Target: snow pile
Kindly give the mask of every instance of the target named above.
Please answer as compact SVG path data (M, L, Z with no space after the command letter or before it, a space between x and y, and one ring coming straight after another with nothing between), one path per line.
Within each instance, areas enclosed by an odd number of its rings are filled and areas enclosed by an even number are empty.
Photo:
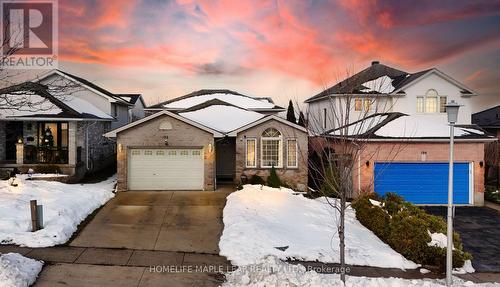
M208 127L224 133L234 130L251 123L264 117L263 114L238 108L233 106L221 105L213 105L202 109L190 112L180 113L182 116Z
M307 270L303 265L293 265L282 262L277 258L270 255L257 264L248 266L241 267L234 271L226 274L226 282L221 286L275 286L279 287L300 286L310 287L323 286L344 286L338 274L319 274L312 270ZM445 281L441 279L437 280L431 279L415 280L411 280L396 278L377 278L346 276L346 286L351 287L356 287L360 286L369 287L384 287L388 286L407 287L437 287L446 286ZM487 287L500 286L498 283L486 283L476 284L464 281L459 278L453 277L453 286L460 287L470 286Z
M447 248L447 237L445 234L441 233L430 233L428 230L429 235L431 238L431 242L430 242L426 245L431 246L435 246L443 248Z
M248 109L272 109L275 105L267 100L254 98L242 95L237 95L229 93L215 93L213 94L208 94L181 99L164 105L165 108L178 109L186 109L214 99L217 99L228 103L241 108Z
M346 136L361 135L365 133L379 124L385 120L389 115L377 115L375 116L371 116L363 119L351 124L351 125L347 126L347 132L345 128L336 129L329 134L331 135Z
M76 111L82 114L86 114L93 115L100 118L107 119L113 119L113 117L109 115L86 100L80 98L75 96L67 97L69 96L65 96L61 98L58 98L65 104Z
M380 201L376 201L376 200L369 199L370 203L375 206L382 207L383 205Z
M389 122L376 131L375 135L383 137L408 138L438 137L445 138L449 138L450 130L446 118L446 114L440 116L421 115L403 116L397 118ZM454 131L456 137L460 136L481 134L482 131L471 128L461 128L457 126Z
M467 260L464 262L464 266L463 266L460 268L454 268L453 271L454 274L459 274L474 273L475 271L475 269L473 268L471 260Z
M17 253L9 253L5 254L0 254L0 287L29 286L33 284L42 268L43 262L32 259L27 258Z
M96 209L101 206L114 196L113 192L116 179L112 177L105 181L93 184L68 184L52 181L44 181L38 180L34 181L26 180L27 175L21 175L16 179L17 187L9 185L7 181L0 181L0 244L16 244L31 247L45 247L65 243L77 229L77 225ZM44 228L36 232L31 232L30 203L34 199L43 206Z
M340 218L338 212L328 204L325 198L320 198L315 200L309 199L288 189L279 189L256 185L245 185L242 190L230 194L223 212L224 230L219 243L220 254L227 257L234 264L239 266L258 263L262 259L269 255L274 255L281 259L293 258L302 260L339 263L339 242L336 224ZM346 213L346 260L348 264L381 267L408 269L417 268L418 265L408 260L381 241L378 237L356 220L354 210L349 207Z
M364 83L362 85L364 88L360 90L365 93L377 92L378 93L385 93L385 94L393 92L395 88L392 84L392 80L390 77L386 76L382 76L378 78Z

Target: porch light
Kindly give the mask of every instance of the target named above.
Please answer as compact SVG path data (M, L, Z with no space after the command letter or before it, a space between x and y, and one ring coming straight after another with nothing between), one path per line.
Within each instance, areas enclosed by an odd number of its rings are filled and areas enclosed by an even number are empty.
M23 138L21 137L19 137L17 142L20 144L24 143L23 142Z

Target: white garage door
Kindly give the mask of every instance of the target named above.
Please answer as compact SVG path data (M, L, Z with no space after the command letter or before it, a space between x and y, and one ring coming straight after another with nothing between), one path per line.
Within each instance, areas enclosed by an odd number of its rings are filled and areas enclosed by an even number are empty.
M128 163L128 190L203 190L204 169L203 154L202 149L130 149Z

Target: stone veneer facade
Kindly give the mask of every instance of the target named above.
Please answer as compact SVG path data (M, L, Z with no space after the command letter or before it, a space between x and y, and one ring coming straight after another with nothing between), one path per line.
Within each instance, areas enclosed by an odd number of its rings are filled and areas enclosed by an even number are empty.
M292 187L305 192L307 188L308 172L308 135L307 133L275 120L268 121L238 133L236 140L236 166L235 183L239 184L243 174L249 179L254 174L263 177L264 181L269 176L270 168L260 168L261 164L261 143L260 139L263 132L268 128L275 128L282 134L283 142L283 168L276 168L277 174L283 182ZM253 138L257 139L257 168L246 168L246 138ZM286 166L287 157L286 155L287 151L286 142L287 139L296 139L298 152L297 154L298 166L290 168Z
M214 141L213 134L167 115L163 115L118 133L117 138L118 149L117 150L117 171L118 175L117 184L118 191L123 191L127 190L127 182L128 154L130 147L196 147L203 146L204 154L204 190L214 190L214 168L215 164ZM166 130L160 129L160 125L167 126L170 124L171 129ZM165 145L165 140L168 140L168 146Z

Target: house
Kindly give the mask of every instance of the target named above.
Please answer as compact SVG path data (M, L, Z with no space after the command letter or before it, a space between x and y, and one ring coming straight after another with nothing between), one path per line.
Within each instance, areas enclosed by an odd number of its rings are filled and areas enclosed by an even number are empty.
M117 156L118 168L118 190L214 190L218 184L226 182L235 183L246 182L254 175L259 175L265 179L274 165L282 181L303 191L307 187L307 155L308 135L305 128L289 122L275 115L285 109L275 105L269 98L256 98L228 90L201 90L153 106L147 109L149 116L107 133L104 135L116 139L118 146Z
M477 126L471 124L471 103L477 95L467 87L437 69L430 69L412 74L374 62L370 67L344 80L307 100L310 128L318 135L311 138L312 152L318 152L318 147L328 146L334 151L339 138L346 138L357 144L361 141L363 146L353 178L353 184L355 192L374 191L382 195L390 191L400 194L409 201L419 204L447 204L447 177L448 169L449 131L445 104L453 100L461 104L455 136L455 203L467 205L483 205L484 185L484 145L494 139Z
M485 156L486 168L485 173L487 184L495 185L498 188L500 185L500 143L497 139L497 141L488 144L485 149ZM496 137L498 139L500 139L500 105L476 113L472 115L472 122L483 128L485 130Z
M49 86L53 91L51 93L70 94L74 97L82 98L96 107L100 109L105 113L111 115L114 119L111 125L111 129L115 129L132 122L133 113L128 110L134 110L135 104L130 102L132 97L113 93L85 79L61 70L53 70L41 76L36 80L41 84Z
M111 129L112 123L115 119L108 113L103 110L103 105L97 106L85 97L68 93L62 95L62 90L56 90L40 83L27 82L0 90L0 169L6 172L15 168L25 173L31 167L35 172L50 173L61 173L73 176L76 181L87 172L99 170L113 160L115 145L101 135Z
M141 94L117 94L118 96L130 104L133 105L129 110L129 122L135 121L145 117L145 111L146 105L143 98Z

